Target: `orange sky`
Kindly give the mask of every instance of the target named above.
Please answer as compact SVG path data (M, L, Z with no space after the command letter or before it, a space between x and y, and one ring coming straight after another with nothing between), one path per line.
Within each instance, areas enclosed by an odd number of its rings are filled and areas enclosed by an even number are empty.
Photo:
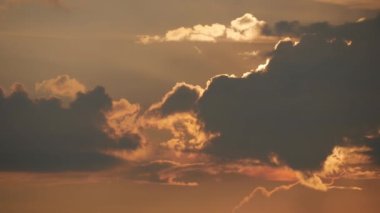
M379 212L380 168L380 100L378 96L380 81L378 55L380 48L380 4L375 0L281 0L277 1L253 0L210 0L186 2L170 0L151 1L49 0L0 0L0 212L15 213L23 212L38 213L58 212L67 213L135 212L148 213L240 212L283 213L323 212L330 213Z

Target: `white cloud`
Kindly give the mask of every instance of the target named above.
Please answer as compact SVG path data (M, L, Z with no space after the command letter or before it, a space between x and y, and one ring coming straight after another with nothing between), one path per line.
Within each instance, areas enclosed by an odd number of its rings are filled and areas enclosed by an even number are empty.
M138 36L138 42L145 44L156 42L190 41L207 42L218 42L222 41L245 42L251 42L260 39L264 38L262 31L266 25L266 22L258 19L251 14L247 13L242 16L235 19L230 22L230 27L222 24L216 23L209 25L203 25L199 24L192 27L182 27L174 29L167 31L165 35L144 35Z

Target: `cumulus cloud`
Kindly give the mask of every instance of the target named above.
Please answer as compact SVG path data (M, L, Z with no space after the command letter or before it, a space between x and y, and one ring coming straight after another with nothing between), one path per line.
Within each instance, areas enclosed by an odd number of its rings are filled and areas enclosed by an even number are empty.
M176 154L180 155L182 151L183 152L187 152L198 151L204 148L207 142L219 134L216 134L204 131L204 127L203 123L198 120L195 114L191 113L181 113L163 117L151 117L145 118L146 125L154 127L161 130L167 130L171 133L171 137L166 141L160 144L161 145L174 151L180 151Z
M332 26L326 23L310 25L284 22L286 26L275 28L271 35L295 35L301 37L297 43L288 38L278 43L265 64L241 77L225 75L216 76L209 81L206 88L182 83L177 84L157 103L152 105L146 112L141 112L140 105L130 103L127 99L112 100L101 87L88 91L82 83L66 75L36 83L36 91L45 94L43 99L30 99L21 86L15 86L11 95L0 94L0 116L3 120L0 125L0 130L6 134L0 134L0 171L41 171L92 170L112 167L125 160L133 159L146 154L145 151L130 153L144 145L146 139L141 133L141 128L155 128L169 131L171 137L158 145L176 153L190 153L207 161L206 165L179 163L172 161L158 161L160 153L141 164L135 166L126 176L136 180L166 184L196 186L197 182L184 180L187 172L201 171L210 174L238 174L278 181L292 181L317 190L344 189L326 182L336 177L353 178L367 178L380 177L370 168L364 168L364 165L379 161L378 136L374 134L368 136L369 132L378 131L380 118L379 79L377 53L380 48L379 37L379 18L338 26ZM250 37L251 18L236 19L223 33L227 40L227 29L244 32L239 35L231 33L229 39L244 40L244 36ZM60 99L71 99L66 107L62 107ZM269 195L273 193L263 188L255 191L252 196L259 191ZM255 52L247 52L247 56L255 55ZM210 32L206 35L217 35Z
M131 104L128 100L124 99L118 100L113 100L111 109L105 113L107 125L105 130L114 138L120 138L132 132L137 133L139 132L138 125L137 126L138 121L138 117L140 110L140 106L137 104Z
M361 146L366 143L364 138L368 131L377 130L380 123L380 100L378 94L380 87L377 54L380 48L379 38L380 34L380 17L363 21L336 26L332 26L326 23L303 26L295 23L290 27L281 30L286 34L291 33L301 36L299 41L295 42L290 39L285 39L278 43L266 63L254 71L240 77L224 75L213 77L199 97L188 86L183 88L181 96L184 100L176 96L176 89L172 90L155 109L163 115L178 111L186 114L184 111L194 114L201 125L199 130L214 135L203 142L200 151L224 160L255 159L271 164L274 153L278 162L299 171L316 171L321 170L326 160L337 146ZM159 111L166 104L172 106L168 112ZM183 131L184 127L175 131ZM177 102L183 101L182 105Z
M155 42L189 41L210 42L230 41L237 42L250 42L257 41L261 39L268 39L261 35L266 29L266 22L258 19L250 13L246 13L246 14L231 21L229 26L217 23L209 25L201 25L199 24L192 27L181 27L176 29L170 30L164 35L143 35L138 37L138 41L143 44L147 44Z
M355 138L357 144L367 132L378 127L380 120L379 114L380 100L378 96L380 78L378 70L380 65L376 59L380 44L378 38L380 34L379 18L363 22L349 24L337 27L332 33L336 31L336 37L332 34L319 33L309 34L302 37L298 44L288 41L281 42L273 52L264 72L253 72L241 78L225 76L214 77L199 100L197 106L198 116L205 126L205 131L216 132L221 135L215 138L205 147L204 152L223 158L256 158L266 161L271 153L277 154L279 158L294 169L303 170L319 170L336 145L342 144L344 137ZM351 41L349 46L347 39Z
M65 101L71 101L75 99L77 94L77 93L82 92L83 94L86 90L86 87L80 82L74 78L69 77L71 76L65 75L61 75L54 78L46 80L44 80L35 84L35 90L38 96L50 98L48 97L55 97Z
M162 130L168 130L172 135L170 139L162 143L161 145L175 151L185 151L200 150L211 138L217 135L203 131L203 125L197 118L194 111L197 102L203 91L203 90L200 86L196 86L184 83L177 83L162 99L160 102L153 104L145 114L143 119L144 123L143 126L150 126ZM180 155L180 152L176 153Z
M277 191L288 190L298 185L321 191L337 190L361 190L361 187L336 185L334 180L342 178L349 179L366 179L379 178L379 172L373 163L379 162L378 134L379 120L380 100L378 96L380 76L377 71L380 66L376 56L380 46L378 38L380 34L380 17L336 26L325 23L303 25L298 22L278 22L268 35L300 37L297 39L283 39L275 47L266 63L240 77L229 75L217 75L209 81L205 89L183 83L178 84L144 114L144 125L170 131L172 137L160 145L178 153L194 153L198 156L206 157L206 165L192 167L192 171L202 172L213 175L222 174L238 174L270 180L292 182L278 187L271 191L261 187L255 189L237 205L237 210L260 192L268 197ZM180 169L174 169L166 163L163 171L171 177L186 176ZM161 169L147 176L156 182L168 184L170 179L161 177Z
M70 104L68 108L63 108L59 99L54 98L46 99L33 99L29 98L27 92L23 90L22 86L17 86L10 95L5 95L0 89L0 115L1 119L0 126L0 171L45 171L49 172L60 171L78 171L95 170L109 168L123 162L119 158L105 153L109 150L135 150L141 146L141 136L134 134L126 134L116 139L109 136L103 129L107 124L105 113L112 108L112 100L105 92L104 88L98 87L85 93L79 92L76 97Z
M157 103L152 105L149 110L150 112L160 116L167 116L172 114L191 111L194 107L203 90L200 86L196 86L184 83L177 83L162 99L161 101Z

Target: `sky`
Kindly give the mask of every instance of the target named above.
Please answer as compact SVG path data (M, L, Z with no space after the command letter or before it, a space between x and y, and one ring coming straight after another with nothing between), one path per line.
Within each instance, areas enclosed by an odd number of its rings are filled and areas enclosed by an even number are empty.
M357 212L376 213L380 211L380 65L378 58L380 47L380 2L376 0L212 0L194 1L158 0L154 1L110 0L0 0L0 211L10 213L28 212L33 213L97 213L108 212L169 213L173 212L260 213L352 213Z

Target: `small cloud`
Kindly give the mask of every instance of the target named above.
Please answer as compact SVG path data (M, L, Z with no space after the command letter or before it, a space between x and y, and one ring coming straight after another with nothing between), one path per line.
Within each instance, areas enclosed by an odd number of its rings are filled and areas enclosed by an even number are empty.
M183 83L178 83L164 96L160 102L154 104L150 107L149 112L162 116L166 116L177 113L193 111L196 102L200 96L202 94L203 90L200 86L196 85L187 84L182 82Z
M81 92L83 93L86 91L86 87L80 82L74 78L71 77L67 75L61 75L54 78L46 80L44 80L41 82L35 84L35 90L38 96L43 97L53 97L65 100L65 101L70 100L70 101L75 99L77 94L77 93Z
M194 48L198 54L203 54L202 48L201 50L198 46L194 46Z
M258 50L255 50L251 51L247 51L238 53L238 55L244 57L242 58L246 60L259 56L259 52L260 53Z

